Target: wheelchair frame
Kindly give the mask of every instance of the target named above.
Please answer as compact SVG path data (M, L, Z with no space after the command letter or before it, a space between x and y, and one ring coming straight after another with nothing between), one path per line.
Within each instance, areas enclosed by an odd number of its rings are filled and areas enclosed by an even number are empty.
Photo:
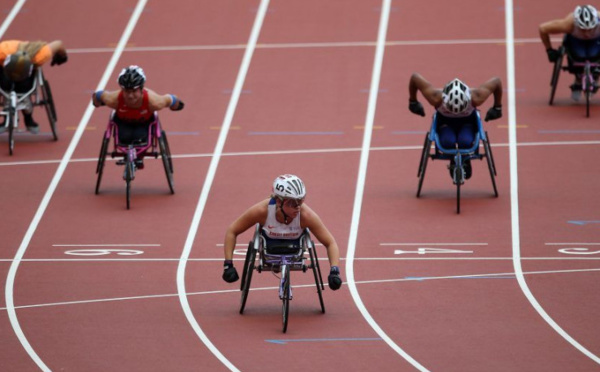
M30 104L32 107L44 105L53 136L55 142L58 140L56 125L57 117L54 103L50 86L48 82L44 77L43 72L41 67L37 67L34 71L32 87L26 93L17 93L14 89L14 83L9 91L5 91L0 86L0 104L2 107L0 114L6 116L5 125L8 131L9 154L12 155L14 150L14 132L18 129L19 123L18 112L26 109Z
M240 314L243 314L250 289L253 272L256 270L259 274L264 271L281 272L279 288L279 297L282 301L282 315L283 333L287 332L289 309L289 303L292 298L291 271L301 271L305 272L310 268L313 272L322 314L325 310L322 294L324 287L316 250L308 228L305 229L299 240L300 245L294 245L295 252L285 253L269 253L266 247L266 239L261 233L261 224L256 224L253 238L249 243L246 255L240 288L241 292L241 299ZM310 264L306 263L307 258L304 254L309 252ZM268 249L274 249L278 247L271 247Z
M484 131L479 111L476 111L476 115L478 130L472 147L467 149L447 149L441 146L437 132L437 113L434 113L430 131L426 134L417 176L419 180L418 188L416 196L420 197L422 187L427 166L428 159L454 160L453 165L451 161L449 167L452 173L453 182L456 186L457 204L457 214L460 213L460 190L465 181L465 176L464 163L468 160L486 158L494 192L494 196L498 198L498 193L495 181L496 171L488 135L486 131ZM480 142L483 142L483 154L479 153ZM432 143L434 146L433 152L431 152Z
M595 81L593 74L593 72L600 72L600 63L587 60L583 62L577 62L573 61L572 67L583 67L582 84L582 91L585 97L586 109L586 117L590 117L590 99L593 93ZM561 70L564 71L569 71L569 65L563 65L563 61L565 54L569 58L568 48L565 46L566 36L558 49L559 55L558 59L554 63L550 84L551 88L549 103L551 107L553 104Z
M154 112L154 120L149 124L148 131L148 139L146 143L128 144L123 144L118 142L118 125L114 120L115 111L113 111L104 134L101 147L96 170L97 178L95 193L99 195L99 191L102 178L105 160L108 155L112 158L121 157L116 164L125 166L123 178L126 182L126 203L127 209L130 209L131 182L135 179L135 173L137 169L136 160L142 159L147 156L152 156L156 159L160 154L171 194L174 194L173 167L171 154L166 134L162 129L157 112ZM113 139L113 149L109 154L108 149L111 138Z

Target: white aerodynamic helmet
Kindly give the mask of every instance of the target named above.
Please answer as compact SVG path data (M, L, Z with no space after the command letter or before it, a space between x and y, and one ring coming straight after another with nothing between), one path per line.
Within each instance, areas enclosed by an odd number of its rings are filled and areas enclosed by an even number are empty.
M574 13L574 19L577 26L582 29L587 30L592 29L598 25L598 15L597 11L593 6L589 5L585 5L583 6L576 6Z
M294 175L288 174L284 174L286 175L281 175L276 178L273 183L273 196L286 199L303 199L306 194L306 189L302 180L298 177Z
M467 109L469 103L471 99L470 91L468 86L458 79L456 78L451 81L447 83L443 90L443 101L444 105L447 109L453 113L460 113Z

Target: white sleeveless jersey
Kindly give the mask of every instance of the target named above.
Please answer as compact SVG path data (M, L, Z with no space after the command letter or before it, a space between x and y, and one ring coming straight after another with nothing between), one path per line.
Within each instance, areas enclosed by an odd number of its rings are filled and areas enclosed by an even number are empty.
M275 199L270 199L268 206L268 213L266 222L262 228L267 237L274 239L299 239L303 231L303 230L300 224L300 213L288 224L281 223L276 220L276 213L277 207Z
M600 38L600 24L595 27L592 31L593 32L586 32L580 28L575 24L574 29L570 36L572 36L578 39L585 40Z
M447 99L445 94L443 94L443 103L437 108L437 112L446 117L453 118L460 118L467 117L471 115L475 109L470 98L470 93L469 95L469 99L468 104L466 108L463 112L458 113L454 113L446 108L445 104L446 100Z

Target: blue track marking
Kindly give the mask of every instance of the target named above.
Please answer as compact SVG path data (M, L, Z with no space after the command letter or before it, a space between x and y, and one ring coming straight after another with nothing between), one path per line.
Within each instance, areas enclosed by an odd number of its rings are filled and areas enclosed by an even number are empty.
M420 135L425 134L428 132L426 131L392 131L391 133L395 135L399 135L410 134L410 135L414 134L418 134Z
M178 131L180 132L174 131L169 131L168 130L167 135L174 135L172 136L181 135L200 135L200 132L196 131L186 132Z
M322 338L320 339L283 339L279 340L273 339L269 339L265 340L266 342L283 345L293 342L321 342L344 341L382 341L382 338Z
M327 132L294 132L280 131L277 131L273 132L248 132L248 135L342 135L345 133L341 131Z
M589 221L568 221L568 223L578 225L595 224L596 224L600 223L600 220L593 220Z
M600 130L538 130L538 133L545 134L593 134L600 133Z

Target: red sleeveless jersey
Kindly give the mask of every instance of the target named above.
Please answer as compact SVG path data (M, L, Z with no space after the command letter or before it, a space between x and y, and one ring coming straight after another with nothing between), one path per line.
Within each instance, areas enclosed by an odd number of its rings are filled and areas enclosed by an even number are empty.
M123 95L123 91L120 92L118 96L118 107L116 111L116 116L123 121L134 123L142 123L150 121L153 117L153 112L149 108L149 103L148 92L144 88L143 93L143 98L142 105L138 108L131 108L126 106Z

